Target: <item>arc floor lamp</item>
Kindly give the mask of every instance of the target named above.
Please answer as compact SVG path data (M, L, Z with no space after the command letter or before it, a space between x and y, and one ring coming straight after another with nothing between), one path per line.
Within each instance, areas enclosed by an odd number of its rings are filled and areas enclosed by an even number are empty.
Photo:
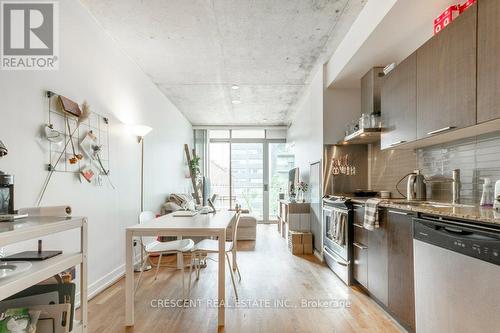
M141 176L140 180L141 194L141 212L145 211L144 210L144 137L152 131L151 127L144 125L136 125L132 127L132 131L137 137L138 143L141 144ZM135 271L140 271L144 261L144 254L142 241L140 242L141 254L141 259L140 263L136 264L134 268ZM149 264L143 270L148 270L152 268Z

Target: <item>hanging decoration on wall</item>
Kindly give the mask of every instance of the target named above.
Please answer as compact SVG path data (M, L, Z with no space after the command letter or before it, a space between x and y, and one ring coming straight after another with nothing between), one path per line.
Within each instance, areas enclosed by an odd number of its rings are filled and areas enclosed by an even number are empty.
M199 179L200 169L199 163L200 159L196 154L194 148L191 155L188 144L185 144L184 147L185 154L189 170L193 191L192 195L198 205L202 204L201 203L201 194L200 196L201 188L201 180Z
M106 177L110 185L114 188L110 178L109 163L109 119L90 110L89 104L85 100L81 106L77 103L66 97L47 90L46 96L48 100L48 122L43 127L43 133L49 147L49 162L47 166L48 174L43 185L37 203L37 207L41 202L54 172L64 172L77 174L81 182L103 185L102 177Z

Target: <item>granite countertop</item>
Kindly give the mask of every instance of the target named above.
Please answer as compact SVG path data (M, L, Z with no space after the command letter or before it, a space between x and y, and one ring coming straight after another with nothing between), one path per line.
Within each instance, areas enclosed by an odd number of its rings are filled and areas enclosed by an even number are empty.
M463 219L473 222L492 224L500 227L500 212L495 211L493 208L483 207L476 205L440 206L436 201L436 207L429 204L417 205L405 203L405 199L384 199L379 205L383 207L428 214L454 218ZM353 203L365 204L369 197L356 197L346 196L350 198Z
M482 207L478 205L464 206L466 205L458 206L446 206L437 207L430 205L419 205L417 206L403 203L391 200L388 200L381 203L383 207L398 209L436 215L446 217L464 219L473 222L479 222L493 224L500 226L500 212L495 211L493 208Z

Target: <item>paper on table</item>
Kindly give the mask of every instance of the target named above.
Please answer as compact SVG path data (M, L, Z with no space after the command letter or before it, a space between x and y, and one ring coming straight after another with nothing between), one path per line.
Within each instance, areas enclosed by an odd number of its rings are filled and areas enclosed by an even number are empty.
M194 216L198 214L198 212L192 211L177 211L173 213L174 218L175 217L190 217Z

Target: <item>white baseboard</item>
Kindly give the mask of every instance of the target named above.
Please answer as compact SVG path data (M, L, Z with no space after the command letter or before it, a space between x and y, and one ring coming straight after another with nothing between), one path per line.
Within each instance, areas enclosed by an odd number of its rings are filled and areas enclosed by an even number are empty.
M320 251L314 250L314 254L322 263L324 260L322 253L318 252Z
M96 281L88 286L88 300L90 300L119 280L125 275L125 265L121 265ZM80 294L78 291L75 295L75 308L78 308L80 304Z
M87 290L88 292L88 300L90 300L125 276L125 265L124 263L107 274L88 286ZM75 295L75 308L78 308L80 304L80 294L79 290ZM136 263L140 262L140 257L136 258Z

